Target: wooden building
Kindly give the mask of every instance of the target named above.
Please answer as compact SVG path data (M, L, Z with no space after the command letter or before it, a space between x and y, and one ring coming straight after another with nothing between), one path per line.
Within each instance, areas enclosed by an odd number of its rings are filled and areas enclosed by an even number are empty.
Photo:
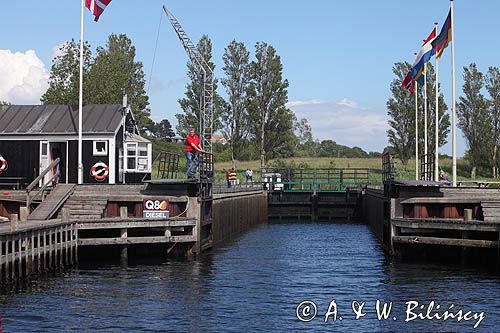
M65 105L38 105L36 106L0 106L0 185L11 185L17 183L22 185L32 181L56 159L60 158L60 183L78 183L78 107ZM120 105L85 105L82 112L83 130L82 138L83 181L85 184L102 183L110 184L125 183L139 183L144 179L150 179L152 160L152 145L150 141L140 136L132 111L129 107L124 108Z

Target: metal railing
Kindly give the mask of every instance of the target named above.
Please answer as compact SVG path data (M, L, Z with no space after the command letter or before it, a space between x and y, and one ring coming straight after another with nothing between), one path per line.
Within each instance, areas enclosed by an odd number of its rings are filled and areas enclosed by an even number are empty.
M153 162L153 166L156 161L158 162L157 178L162 179L172 179L177 177L179 170L179 163L180 155L178 154L167 152L162 150L158 155Z
M48 167L40 173L40 175L27 186L26 191L26 206L29 209L34 200L41 194L40 200L43 201L45 197L45 190L50 186L55 187L59 181L60 175L59 166L60 158L55 159L57 160L52 161ZM49 172L51 173L51 177L46 181L44 179ZM33 195L30 194L36 188L39 190ZM40 182L41 180L43 185L39 188L36 187Z
M382 155L382 179L384 183L395 179L395 173L396 175L395 168L395 164L394 157L389 153L387 152Z
M214 156L212 153L204 152L200 152L198 153L199 163L199 170L200 178L205 179L213 179L214 175Z
M349 188L357 188L365 186L370 182L370 174L373 173L371 169L365 168L342 168L320 169L305 169L301 168L297 169L287 168L263 168L261 172L262 181L265 189L272 190L295 191L311 191L315 192L320 191L329 191L333 192L340 191L345 191Z
M434 154L423 154L421 157L421 180L432 181L434 180L434 167L435 165Z

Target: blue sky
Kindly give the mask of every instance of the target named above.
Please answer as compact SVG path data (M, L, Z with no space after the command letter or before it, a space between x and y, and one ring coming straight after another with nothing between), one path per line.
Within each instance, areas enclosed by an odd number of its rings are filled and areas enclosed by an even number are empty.
M292 0L217 0L211 1L149 0L145 1L113 0L98 23L93 22L90 12L85 12L85 38L94 47L104 45L109 33L126 33L137 47L137 59L143 62L148 84L151 79L150 98L153 118L157 120L167 118L175 124L174 114L180 112L177 100L184 95L186 82L186 56L173 30L163 15L155 64L152 77L150 75L162 5L166 4L195 42L205 33L212 38L217 75L221 77L222 55L227 44L234 39L244 42L253 53L254 44L259 41L268 42L276 48L284 65L284 75L290 82L289 94L290 106L300 117L307 117L313 128L313 137L321 139L332 139L342 144L359 146L367 150L382 150L387 143L385 132L387 128L386 102L390 96L389 85L393 78L392 67L395 62L406 60L413 63L413 55L433 28L433 22L443 23L449 8L449 0L429 0L413 1L387 0L383 1L363 0L353 1L319 0L300 1ZM14 103L37 103L46 86L47 75L57 46L72 38L79 39L80 19L80 0L25 0L12 2L2 8L2 19L0 26L0 99L7 99ZM455 28L457 83L457 95L461 95L462 67L474 61L483 72L490 66L499 66L500 37L497 25L500 18L500 0L469 1L457 0L455 4ZM451 52L448 48L440 63L440 79L447 104L451 109ZM458 149L460 155L465 151L465 144L459 132ZM442 152L452 154L449 143Z

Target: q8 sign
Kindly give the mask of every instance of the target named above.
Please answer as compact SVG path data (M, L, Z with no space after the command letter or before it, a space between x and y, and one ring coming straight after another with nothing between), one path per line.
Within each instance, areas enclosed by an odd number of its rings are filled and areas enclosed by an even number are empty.
M168 204L168 200L150 199L144 199L143 204L143 217L149 219L164 219L169 217Z

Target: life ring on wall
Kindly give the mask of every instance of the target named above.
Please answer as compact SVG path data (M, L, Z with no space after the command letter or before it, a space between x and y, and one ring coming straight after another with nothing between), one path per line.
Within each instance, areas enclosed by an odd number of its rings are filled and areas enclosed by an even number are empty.
M7 170L8 166L8 165L7 161L3 158L4 157L0 155L0 174Z
M109 167L103 162L96 162L92 167L90 173L93 178L97 181L103 181L108 177L109 173Z

